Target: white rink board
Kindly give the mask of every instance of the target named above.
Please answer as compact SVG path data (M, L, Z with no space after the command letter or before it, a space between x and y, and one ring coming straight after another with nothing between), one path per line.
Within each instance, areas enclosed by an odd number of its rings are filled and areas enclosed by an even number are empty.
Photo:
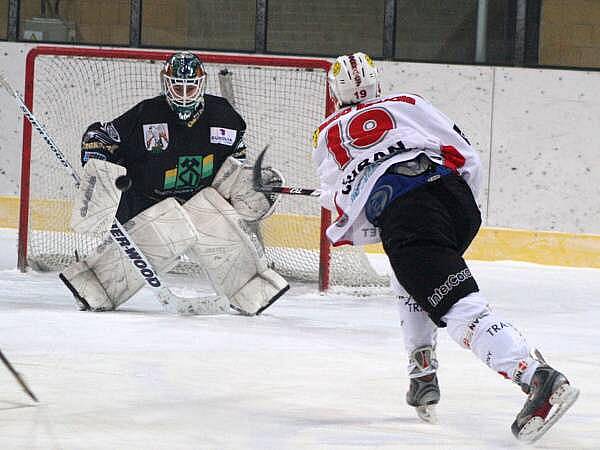
M600 175L600 165L596 161L600 151L600 141L596 137L600 123L600 71L582 71L395 62L379 62L383 70L382 87L384 93L403 91L418 93L432 101L435 105L458 123L480 153L484 167L484 181L479 203L483 209L484 225L501 227L599 234L600 223L597 219L600 208L598 180ZM0 195L17 195L20 172L21 119L13 100L3 93L0 97L0 171ZM20 91L23 87L25 55L31 44L0 42L0 68Z
M10 195L18 196L20 187L20 174L22 139L22 114L15 101L4 89L0 87L0 195ZM27 44L20 44L5 42L0 42L0 71L6 78L13 88L23 94L25 73L25 60L27 52L35 45Z
M493 139L489 203L487 225L492 226L600 234L600 72L496 68Z

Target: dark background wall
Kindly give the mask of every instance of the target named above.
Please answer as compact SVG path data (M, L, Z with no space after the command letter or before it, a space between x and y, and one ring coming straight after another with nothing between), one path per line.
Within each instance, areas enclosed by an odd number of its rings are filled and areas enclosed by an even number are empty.
M90 44L129 45L132 41L132 29L137 27L139 39L133 44L143 46L251 52L329 56L361 50L377 58L385 57L413 61L475 63L478 0L147 0L0 0L0 39L42 40L48 42L68 42ZM486 57L483 64L542 65L600 68L600 0L488 0ZM64 36L57 38L57 34L42 36L38 30L57 29L64 28ZM527 10L525 29L517 9L525 5ZM11 15L18 19L12 28L19 31L11 33L10 6L19 13ZM519 46L528 48L528 57L524 59L518 57ZM138 11L140 22L132 21L132 10Z

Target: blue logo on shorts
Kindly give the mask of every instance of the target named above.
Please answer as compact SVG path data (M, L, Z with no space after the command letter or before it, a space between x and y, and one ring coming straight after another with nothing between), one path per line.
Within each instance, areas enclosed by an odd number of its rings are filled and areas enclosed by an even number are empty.
M393 194L393 188L387 184L379 185L377 190L371 193L365 206L365 213L368 220L375 225L375 221L382 213L384 209L388 206Z

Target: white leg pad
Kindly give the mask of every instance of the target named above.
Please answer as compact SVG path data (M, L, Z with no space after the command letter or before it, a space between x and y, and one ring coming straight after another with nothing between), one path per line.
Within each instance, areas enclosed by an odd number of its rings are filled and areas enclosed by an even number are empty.
M93 311L113 310L126 301L144 285L145 281L120 248L111 238L107 237L94 253L84 260L70 266L61 274L61 278L73 293L80 303L86 302ZM179 257L195 244L198 238L195 228L184 209L172 198L168 198L142 212L124 225L134 242L158 273L164 273L175 265Z
M217 293L226 296L229 300L232 308L247 315L259 314L281 296L289 287L288 283L274 271L268 268L266 259L261 244L236 211L214 188L206 187L183 205L199 233L198 243L189 251L189 256L204 267Z
M500 316L490 308L485 299L478 291L459 300L442 319L447 325L447 330L453 340L463 347L469 349L483 362L495 371L519 384L523 382L529 382L539 363L530 356L530 349L521 333L510 323Z
M85 261L80 261L69 265L59 276L75 297L76 303L80 310L86 310L91 309L97 311L113 310L114 307L104 288L100 283L94 272L91 270Z

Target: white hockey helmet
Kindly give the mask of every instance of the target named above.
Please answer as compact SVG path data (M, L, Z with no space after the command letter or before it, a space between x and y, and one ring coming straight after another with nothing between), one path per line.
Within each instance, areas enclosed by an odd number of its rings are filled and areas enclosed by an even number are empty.
M362 102L379 96L381 92L378 76L378 71L372 59L366 53L358 52L350 55L343 55L337 58L329 69L328 76L328 83L330 92L338 108L345 106Z
M190 52L181 52L171 55L165 62L161 73L161 77L163 88L163 92L170 107L178 116L182 120L187 120L197 111L201 111L204 106L204 95L206 87L206 73L203 64L199 57Z

